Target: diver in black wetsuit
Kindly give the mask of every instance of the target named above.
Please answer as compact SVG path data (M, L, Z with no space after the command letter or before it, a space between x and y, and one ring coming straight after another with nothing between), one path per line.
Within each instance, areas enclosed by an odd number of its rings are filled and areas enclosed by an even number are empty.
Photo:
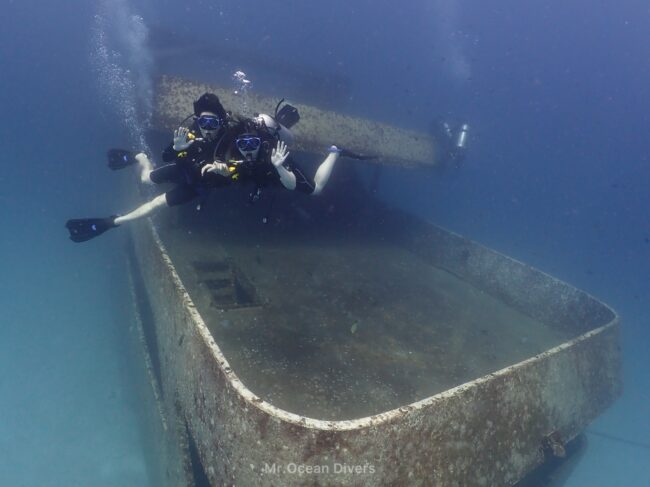
M176 187L164 194L167 206L175 206L189 202L197 198L202 199L211 188L222 186L225 182L223 178L217 176L220 172L206 176L202 173L201 168L208 164L223 159L234 134L232 123L229 116L220 104L216 95L204 94L194 105L194 118L191 128L181 127L174 132L174 142L165 149L162 154L162 160L167 164L148 173L149 180L154 184L169 183L175 183ZM227 171L220 174L227 175Z
M205 92L194 104L194 112L191 127L180 127L174 133L174 142L162 152L162 160L169 163L155 169L145 153L134 154L128 151L113 148L108 152L110 169L117 170L133 165L139 165L141 182L148 184L175 183L176 187L154 198L126 215L101 218L77 219L68 220L66 226L70 233L70 239L76 242L86 241L124 223L149 215L163 206L173 206L187 203L197 198L203 198L211 188L218 187L229 182L223 177L229 175L227 167L210 165L215 161L222 160L231 143L232 131L232 122L216 95ZM209 174L202 173L201 168L209 164L212 169Z
M328 181L339 156L360 159L371 159L375 157L359 155L332 145L328 150L328 155L319 166L312 180L308 179L295 162L289 158L288 146L294 141L290 129L299 119L297 111L288 104L273 117L263 113L252 119L240 120L233 132L235 133L225 159L203 167L202 171L206 173L219 170L223 174L226 167L230 181L242 184L252 184L254 188L252 199L259 198L262 188L281 185L288 190L296 190L305 194L316 195L321 193Z
M232 140L224 159L228 172L228 179L231 183L252 185L254 189L253 195L259 196L261 190L267 187L280 186L290 190L297 190L306 194L318 194L326 184L330 174L339 155L339 151L334 146L331 153L321 165L321 176L319 180L318 190L315 182L309 181L295 163L289 158L288 145L292 140L290 132L286 131L280 135L273 128L269 129L267 122L270 126L272 122L267 119L266 124L262 115L254 119L244 120L239 123L235 131L236 135ZM203 170L206 174L220 167L220 161L210 165L204 166Z

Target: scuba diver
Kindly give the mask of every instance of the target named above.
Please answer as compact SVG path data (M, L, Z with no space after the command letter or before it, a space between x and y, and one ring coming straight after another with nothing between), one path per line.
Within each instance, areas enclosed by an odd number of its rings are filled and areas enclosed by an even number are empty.
M337 159L344 151L334 146L330 147L328 156L319 167L313 181L309 180L293 161L289 157L288 146L293 143L293 135L289 129L300 119L296 109L288 104L280 112L276 111L275 118L263 113L252 119L240 120L235 131L236 135L232 140L225 162L217 161L202 168L204 174L212 172L223 172L225 166L230 181L240 184L251 184L255 187L251 196L252 202L258 199L263 188L280 185L289 190L296 190L303 193L316 195L320 194L328 181ZM291 113L290 117L286 114Z
M148 157L143 153L134 154L128 151L117 149L108 150L109 168L117 170L136 164L140 167L140 180L146 184L176 183L175 188L158 196L123 216L118 215L102 218L72 219L65 223L73 242L87 241L117 226L149 215L161 207L180 205L201 197L197 210L210 190L234 183L254 183L255 189L251 196L252 201L259 199L263 187L279 183L287 189L315 195L320 194L328 181L338 157L343 156L358 159L370 159L375 157L359 155L333 145L328 149L329 153L317 170L312 182L308 179L292 160L288 160L288 145L294 141L290 129L300 118L297 110L289 104L278 110L284 99L277 105L274 118L263 113L252 119L233 120L223 108L216 95L207 92L195 102L192 128L182 126L175 131L173 144L164 150L162 156L167 165L154 169Z
M166 206L170 207L187 203L199 197L204 198L210 188L222 185L225 180L216 175L228 175L227 170L216 168L206 177L201 171L201 167L223 157L230 144L232 121L215 94L205 93L193 103L193 115L187 118L191 120L190 127L182 126L175 130L173 141L162 153L162 158L167 164L155 169L145 152L136 154L126 150L112 149L108 151L108 164L110 169L119 170L136 164L140 171L140 181L145 184L175 183L174 188L156 197L125 215L115 215L103 218L70 219L66 223L66 227L69 231L71 240L75 242L87 241L117 226L149 215L160 208Z
M467 141L469 129L469 125L465 123L461 124L457 130L453 130L450 124L445 121L437 121L432 124L432 134L439 148L439 164L444 168L452 165L458 169L466 156Z
M242 184L253 184L254 190L250 195L251 203L259 200L263 188L280 185L289 190L295 190L308 195L320 195L328 182L337 160L341 156L361 160L375 159L375 156L366 156L332 145L328 150L328 155L318 167L312 181L310 180L293 160L289 158L288 146L293 143L293 135L290 129L299 121L300 117L296 108L288 104L278 110L284 99L276 105L275 116L261 114L251 119L240 120L225 162L217 161L202 168L202 173L218 172L222 174L227 170L230 181Z

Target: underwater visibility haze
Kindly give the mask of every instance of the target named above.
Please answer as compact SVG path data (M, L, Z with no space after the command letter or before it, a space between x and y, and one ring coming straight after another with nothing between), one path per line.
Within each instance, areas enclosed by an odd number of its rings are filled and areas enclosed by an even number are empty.
M50 2L6 0L2 5L0 99L1 119L0 228L0 486L158 486L165 463L148 426L159 419L148 398L151 389L138 345L140 339L128 272L129 225L145 225L143 221L125 224L89 242L71 243L63 223L72 218L123 214L152 196L141 188L133 171L108 171L106 151L116 146L149 153L160 164L160 141L148 135L156 124L156 82L163 74L240 91L241 104L231 109L246 113L257 95L287 100L431 135L446 122L456 135L466 129L463 156L434 168L387 164L375 173L373 162L340 157L318 205L288 191L265 207L252 205L240 214L220 207L219 195L212 195L204 212L174 208L160 222L160 233L198 307L241 380L277 407L326 420L358 418L414 402L548 349L570 338L477 292L465 290L457 276L426 269L416 252L403 259L387 247L369 245L372 237L400 240L388 224L395 209L448 229L571 284L610 305L622 317L623 395L585 430L587 447L562 486L650 486L650 327L648 305L650 294L650 167L648 140L650 97L650 5L637 0L597 5L586 0L538 1L415 0L401 5L385 0L306 2L136 0ZM238 298L255 307L271 295L275 304L265 317L278 333L259 334L245 319L222 313L230 304L218 290L235 279ZM324 240L298 256L290 241L305 242L316 236ZM352 215L370 197L387 210ZM480 323L489 321L508 323L493 336ZM471 350L466 362L451 366L447 357ZM231 253L227 270L214 259L218 253ZM419 325L423 320L437 325L435 334Z

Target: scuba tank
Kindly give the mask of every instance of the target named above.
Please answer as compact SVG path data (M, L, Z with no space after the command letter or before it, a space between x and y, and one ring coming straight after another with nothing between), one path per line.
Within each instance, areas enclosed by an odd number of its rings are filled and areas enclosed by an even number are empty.
M266 114L260 114L257 118L257 122L263 127L267 130L273 135L277 137L288 145L293 145L293 135L290 129L282 124L278 123L275 118L270 116Z
M466 147L467 139L469 128L469 124L463 124L460 129L456 141L456 149L459 151L463 151Z
M258 128L264 128L272 135L280 139L288 145L293 145L293 134L290 129L299 121L300 117L297 109L289 104L285 104L280 110L280 105L284 102L283 98L277 105L273 116L265 114L258 114L254 120Z

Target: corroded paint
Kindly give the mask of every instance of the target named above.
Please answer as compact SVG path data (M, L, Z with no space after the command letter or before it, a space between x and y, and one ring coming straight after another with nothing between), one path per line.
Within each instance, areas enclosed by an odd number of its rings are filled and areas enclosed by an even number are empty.
M237 377L218 347L185 289L153 225L149 222L134 228L135 253L142 266L156 320L167 414L179 424L187 424L212 485L399 485L480 486L511 485L543 461L550 437L570 441L621 394L621 369L618 343L619 319L611 309L586 294L532 268L432 225L409 244L412 250L507 301L539 315L554 318L558 327L575 326L576 338L522 362L415 403L374 416L348 421L323 421L294 414L275 407L253 394ZM293 465L330 466L330 471L316 475L287 472L287 466ZM373 468L361 473L333 471L334 464ZM264 472L264 466L282 466L284 471ZM571 313L577 311L576 318L571 326Z
M324 153L330 145L337 144L353 151L380 156L379 162L386 164L396 164L406 166L420 165L431 166L435 164L435 154L433 138L428 134L399 128L369 120L324 110L309 105L294 103L301 116L300 122L291 130L295 135L295 143L292 148L311 152ZM192 102L205 92L214 92L227 110L232 110L241 105L241 100L229 90L218 86L199 83L163 75L158 81L156 90L154 127L166 131L174 130L180 122L192 112ZM278 100L261 96L253 93L248 95L247 104L251 113L273 113Z

